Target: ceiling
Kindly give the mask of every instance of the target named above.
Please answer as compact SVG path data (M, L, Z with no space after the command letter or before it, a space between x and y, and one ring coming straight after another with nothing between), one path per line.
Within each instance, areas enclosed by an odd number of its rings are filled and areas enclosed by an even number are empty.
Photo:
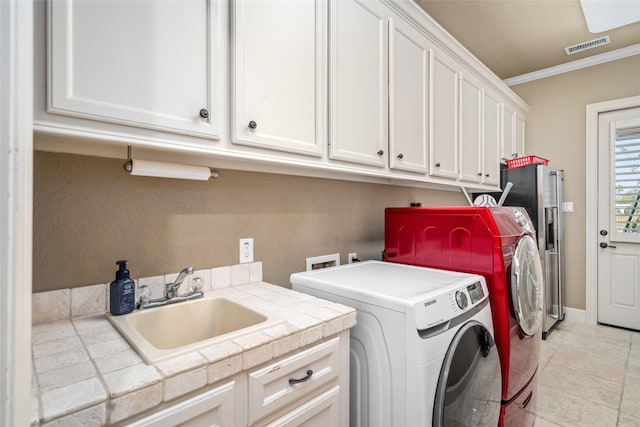
M579 0L415 0L421 7L500 78L505 79L640 43L640 21L602 33L589 33ZM595 39L609 34L612 43L567 56L564 48L579 43Z

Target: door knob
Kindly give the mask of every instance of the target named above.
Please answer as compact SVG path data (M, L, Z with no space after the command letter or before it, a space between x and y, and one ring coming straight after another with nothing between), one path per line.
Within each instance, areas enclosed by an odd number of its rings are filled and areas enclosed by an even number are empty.
M616 248L616 246L610 245L605 242L602 242L598 245L602 248Z
M604 229L600 230L599 234L602 236L606 236L608 235L608 231Z

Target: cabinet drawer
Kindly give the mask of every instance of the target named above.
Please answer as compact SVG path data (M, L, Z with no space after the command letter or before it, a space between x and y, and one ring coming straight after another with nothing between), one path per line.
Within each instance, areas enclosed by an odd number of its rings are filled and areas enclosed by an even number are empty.
M314 347L269 365L248 375L249 399L249 424L252 424L263 417L274 412L329 383L338 377L340 364L339 337L337 337ZM289 379L300 379L309 378L302 382L291 384Z

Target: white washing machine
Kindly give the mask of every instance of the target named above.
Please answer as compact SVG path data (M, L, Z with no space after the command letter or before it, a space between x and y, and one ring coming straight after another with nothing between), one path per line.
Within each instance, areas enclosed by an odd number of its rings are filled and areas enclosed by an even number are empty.
M319 270L291 274L291 285L295 290L354 307L357 311L357 325L351 329L350 362L350 427L455 426L496 426L499 420L501 397L500 363L493 337L493 327L486 283L482 276L378 261L368 261Z

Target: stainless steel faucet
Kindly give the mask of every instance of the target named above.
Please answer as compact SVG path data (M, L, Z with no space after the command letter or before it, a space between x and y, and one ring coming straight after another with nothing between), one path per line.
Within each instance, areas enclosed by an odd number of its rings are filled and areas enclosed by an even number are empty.
M192 275L194 271L193 267L187 267L182 270L174 281L165 285L165 294L164 298L152 299L149 296L150 292L146 286L142 286L139 291L140 295L137 307L143 309L161 306L169 304L201 298L204 296L202 289L202 279L197 277L193 279L192 287L191 291L183 294L179 294L179 290L182 284L188 276Z
M178 291L180 287L184 281L189 275L193 274L193 267L186 267L180 272L174 282L165 285L165 295L167 300L173 299L178 295Z

